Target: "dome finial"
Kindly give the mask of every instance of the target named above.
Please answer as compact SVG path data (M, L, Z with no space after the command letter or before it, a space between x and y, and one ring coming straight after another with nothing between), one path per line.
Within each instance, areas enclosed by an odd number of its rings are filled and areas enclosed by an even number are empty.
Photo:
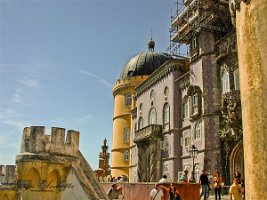
M152 38L152 27L151 29L151 38L149 42L148 43L148 47L149 51L152 51L153 52L155 47L155 43Z

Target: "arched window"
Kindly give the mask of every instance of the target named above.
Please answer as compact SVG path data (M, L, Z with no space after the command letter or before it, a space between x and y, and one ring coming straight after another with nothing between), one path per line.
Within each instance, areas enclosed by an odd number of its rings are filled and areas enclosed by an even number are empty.
M131 94L126 94L125 97L125 106L130 106L132 102L132 98Z
M166 103L163 108L163 131L168 131L170 127L170 107L168 103Z
M187 95L184 100L184 118L189 118L190 116L190 103L189 98Z
M201 123L198 122L197 124L196 122L194 134L194 139L197 140L201 138Z
M149 125L154 124L156 124L156 112L155 108L152 108L149 113Z
M222 94L226 93L230 91L229 74L227 71L228 70L224 70L222 75L221 78L222 90Z
M138 121L138 126L139 130L143 128L144 127L143 124L143 118L141 116Z

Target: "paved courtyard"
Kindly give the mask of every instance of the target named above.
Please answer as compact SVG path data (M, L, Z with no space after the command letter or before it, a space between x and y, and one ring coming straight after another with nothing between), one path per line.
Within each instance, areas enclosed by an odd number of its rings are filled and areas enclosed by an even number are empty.
M222 195L221 198L221 200L230 200L230 199L229 195ZM210 195L208 199L211 200L215 200L215 195ZM204 199L203 196L202 199Z

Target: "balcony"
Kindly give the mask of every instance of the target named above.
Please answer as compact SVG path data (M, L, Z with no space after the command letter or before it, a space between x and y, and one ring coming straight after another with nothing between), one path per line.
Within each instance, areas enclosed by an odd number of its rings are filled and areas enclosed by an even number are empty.
M237 52L236 37L235 33L231 33L227 35L224 38L217 42L216 46L217 50L217 54L216 61L218 65L222 65L226 60L231 60L231 62L236 63L237 61Z
M136 143L141 142L147 140L148 140L153 137L158 137L162 135L162 126L160 125L150 125L140 130L136 131L135 136L134 142Z

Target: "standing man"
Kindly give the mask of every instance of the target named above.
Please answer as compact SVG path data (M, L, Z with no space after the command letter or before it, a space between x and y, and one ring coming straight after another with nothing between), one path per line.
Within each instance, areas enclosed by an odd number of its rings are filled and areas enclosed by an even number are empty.
M160 187L158 183L156 185L155 183L155 188L151 190L150 195L150 200L164 200L164 196L162 190L161 191Z
M232 186L230 188L230 200L240 200L242 199L242 195L243 191L242 187L239 183L239 179L238 178L234 178Z
M199 182L201 185L202 191L200 195L200 200L201 198L204 194L204 200L207 200L209 195L209 180L205 169L204 168L200 177Z

